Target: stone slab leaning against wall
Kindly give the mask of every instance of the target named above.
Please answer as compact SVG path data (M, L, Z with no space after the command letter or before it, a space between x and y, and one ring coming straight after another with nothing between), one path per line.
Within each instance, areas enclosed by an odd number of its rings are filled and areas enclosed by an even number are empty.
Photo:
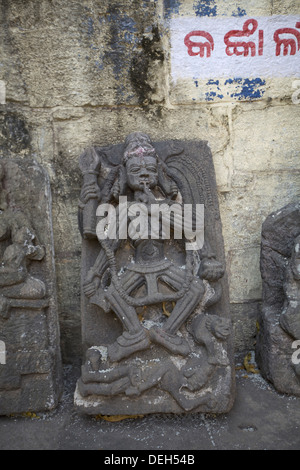
M8 414L52 409L56 406L62 389L61 364L57 310L51 212L51 196L47 173L33 161L17 159L0 159L0 338L1 342L0 371L0 414Z
M257 361L263 376L272 382L278 391L300 396L300 367L299 354L294 348L300 345L300 203L292 203L269 215L265 221L262 228L261 259L261 271L263 282L263 297L262 310L259 320L259 333L257 339L256 353Z

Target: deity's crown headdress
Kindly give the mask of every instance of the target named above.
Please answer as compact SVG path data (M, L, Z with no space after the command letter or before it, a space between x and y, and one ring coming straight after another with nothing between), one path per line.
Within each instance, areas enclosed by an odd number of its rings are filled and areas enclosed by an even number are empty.
M156 152L154 148L148 135L140 132L133 132L127 136L125 141L123 157L123 162L126 163L129 158L136 156L141 158L146 155L150 155L156 158Z

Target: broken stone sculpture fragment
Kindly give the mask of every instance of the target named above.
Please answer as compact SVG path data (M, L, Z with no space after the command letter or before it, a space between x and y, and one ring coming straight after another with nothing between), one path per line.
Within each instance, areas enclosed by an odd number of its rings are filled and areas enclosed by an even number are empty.
M57 314L51 212L50 202L51 202L49 181L45 171L36 162L14 159L0 159L0 252L1 259L0 270L0 337L2 348L2 360L0 364L0 414L9 414L53 409L57 404L61 391L61 363Z
M261 256L261 270L263 285L263 294L262 309L259 320L259 331L257 339L256 354L258 364L263 376L272 383L279 392L300 396L300 270L300 203L291 203L268 216L262 227Z

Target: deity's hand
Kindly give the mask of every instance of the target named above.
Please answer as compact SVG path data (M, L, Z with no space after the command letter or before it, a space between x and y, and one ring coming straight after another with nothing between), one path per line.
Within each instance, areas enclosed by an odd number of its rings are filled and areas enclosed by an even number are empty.
M98 184L95 182L90 182L92 183L87 183L83 185L80 196L80 200L85 204L91 199L96 199L100 200L101 193Z
M100 283L100 279L97 277L96 277L92 280L90 280L83 284L83 288L84 294L88 297L92 297L96 292L98 288Z
M144 192L148 197L150 203L155 203L156 201L156 199L151 189L146 185L144 185Z
M225 270L223 265L219 262L212 258L208 258L210 259L203 259L201 262L200 268L198 273L200 277L201 278L210 281L216 281L220 279L224 274Z
M157 202L155 197L151 189L145 184L143 184L143 186L141 190L135 192L135 197L136 201L141 202L148 205L153 204L154 204Z
M27 254L27 256L31 259L37 260L39 261L43 259L45 255L45 247L40 245L35 245L37 246L32 246L28 247Z

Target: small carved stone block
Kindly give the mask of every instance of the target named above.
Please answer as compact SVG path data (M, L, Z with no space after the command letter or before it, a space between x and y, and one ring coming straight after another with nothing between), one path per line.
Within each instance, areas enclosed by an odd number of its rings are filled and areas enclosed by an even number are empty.
M75 394L75 404L83 412L89 414L128 414L202 412L224 413L231 408L234 398L234 376L227 282L225 271L223 244L214 170L211 154L205 142L177 142L171 141L152 143L148 135L134 131L123 144L103 148L91 147L79 158L83 178L79 209L79 225L82 236L82 327L85 358Z

